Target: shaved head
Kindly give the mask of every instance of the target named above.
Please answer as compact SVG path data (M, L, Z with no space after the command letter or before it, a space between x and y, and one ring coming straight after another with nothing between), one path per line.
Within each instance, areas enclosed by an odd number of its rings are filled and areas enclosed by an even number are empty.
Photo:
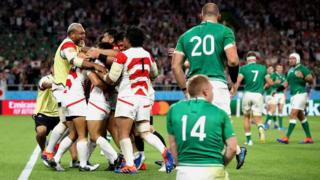
M80 29L83 29L83 26L79 23L71 23L68 28L67 31L67 33L68 35L73 32Z
M213 16L219 16L220 12L219 14L219 9L217 5L214 3L207 3L203 6L202 11L202 13L201 11L203 17L208 16L208 17Z

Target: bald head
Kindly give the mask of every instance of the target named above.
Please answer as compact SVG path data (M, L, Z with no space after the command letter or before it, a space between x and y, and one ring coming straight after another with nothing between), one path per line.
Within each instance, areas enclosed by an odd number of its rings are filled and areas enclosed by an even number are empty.
M202 11L202 17L214 17L212 16L218 17L220 13L219 14L219 9L217 5L214 3L207 3L203 6Z

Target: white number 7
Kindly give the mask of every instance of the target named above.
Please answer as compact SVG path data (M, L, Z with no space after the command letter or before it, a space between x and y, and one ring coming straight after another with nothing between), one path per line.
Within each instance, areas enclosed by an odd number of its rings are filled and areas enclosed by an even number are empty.
M254 82L255 82L257 78L259 71L257 70L253 70L250 72L254 73L253 83Z

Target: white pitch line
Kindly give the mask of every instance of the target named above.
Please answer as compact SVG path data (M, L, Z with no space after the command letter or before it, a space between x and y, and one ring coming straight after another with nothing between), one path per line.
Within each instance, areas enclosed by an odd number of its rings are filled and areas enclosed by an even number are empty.
M30 157L30 158L24 169L21 173L18 179L19 180L27 180L29 177L36 162L41 151L39 146L37 145L32 154Z

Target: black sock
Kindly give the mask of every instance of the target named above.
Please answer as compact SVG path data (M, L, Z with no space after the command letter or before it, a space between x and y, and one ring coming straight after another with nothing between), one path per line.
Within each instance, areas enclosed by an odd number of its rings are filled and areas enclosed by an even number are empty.
M162 135L156 131L154 131L153 134L159 138L166 147L166 145L165 141Z
M144 143L143 139L139 136L135 136L135 143L138 151L144 151Z

